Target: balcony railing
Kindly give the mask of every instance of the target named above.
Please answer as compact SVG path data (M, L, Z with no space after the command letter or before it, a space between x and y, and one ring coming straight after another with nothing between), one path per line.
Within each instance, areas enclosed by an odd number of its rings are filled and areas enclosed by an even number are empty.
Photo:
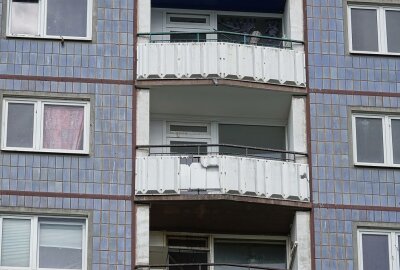
M233 32L223 31L210 31L192 32L160 32L138 33L138 37L148 38L149 42L153 43L178 42L220 42L235 43L247 45L252 45L282 48L293 49L293 44L304 45L304 41L295 40L284 38L260 35L254 35L250 34ZM173 37L171 40L171 35Z
M249 157L263 159L286 161L296 162L297 157L307 157L307 153L292 151L277 149L257 147L246 146L230 144L174 144L172 145L138 145L136 149L147 149L150 155L155 156L165 155L172 156L189 156L194 158L206 155L223 155L234 156Z
M143 195L161 194L165 195L180 194L228 194L245 195L268 198L278 198L294 200L309 200L308 166L305 162L308 154L299 152L224 144L175 144L168 145L137 146L138 150L147 151L150 156L139 156L136 160L136 195Z
M214 31L215 32L175 32L141 33L137 35L143 40L138 43L138 64L137 75L138 79L201 79L214 78L249 81L293 86L306 87L305 58L302 41L293 40L282 38L244 34L229 32Z
M136 265L134 269L143 270L163 269L168 270L216 270L220 269L227 270L235 270L233 269L242 270L284 270L287 268L278 268L266 267L255 265L238 264L228 263L188 263L186 264L176 264L154 265Z

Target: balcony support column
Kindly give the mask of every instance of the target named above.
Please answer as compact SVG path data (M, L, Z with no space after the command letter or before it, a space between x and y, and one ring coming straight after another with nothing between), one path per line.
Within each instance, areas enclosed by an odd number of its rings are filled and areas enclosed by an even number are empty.
M138 14L137 23L137 32L140 33L149 33L151 28L151 0L138 0L137 3L138 3L138 7L134 7L138 9L137 14ZM139 43L148 42L150 38L146 37L139 37L138 40Z
M294 40L304 40L303 19L303 1L295 0L287 0L285 9L284 18L285 23L286 27L285 32L287 36ZM293 44L293 49L300 51L304 51L304 46L300 44Z
M149 265L149 257L150 227L150 205L142 204L138 204L140 205L136 205L136 236L136 265Z
M291 231L291 240L292 244L291 253L291 257L290 270L307 270L311 269L311 250L310 225L310 212L303 212L297 211L295 216ZM297 246L293 247L294 244L297 244Z
M149 140L150 136L150 89L137 89L137 105L136 103L137 108L136 131L136 145L148 145L150 144ZM136 156L139 157L148 156L150 150L146 149L137 149Z
M302 96L292 96L291 108L289 113L288 126L288 134L289 150L293 151L307 153L307 142L306 119L306 97ZM302 156L296 156L296 162L301 163L307 164L307 158Z

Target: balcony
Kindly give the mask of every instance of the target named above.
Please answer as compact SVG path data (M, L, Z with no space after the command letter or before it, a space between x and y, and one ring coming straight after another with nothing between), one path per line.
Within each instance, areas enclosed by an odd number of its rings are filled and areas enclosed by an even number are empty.
M248 147L226 144L175 144L169 145L137 146L140 150L147 149L149 156L138 157L136 161L136 195L196 195L200 194L217 195L230 195L249 196L261 198L278 199L301 201L309 201L310 196L309 187L309 176L308 165L297 161L307 155L303 153L254 147Z
M231 269L235 270L235 269L239 270L243 269L244 270L284 270L287 268L277 268L265 267L258 265L237 264L233 263L181 263L179 264L173 264L151 265L136 265L134 269L141 270L185 270L220 270Z
M305 56L303 50L294 50L295 46L303 47L303 42L289 39L266 36L246 34L222 31L202 31L200 32L166 32L140 33L139 37L145 42L138 43L138 79L144 80L149 79L206 79L213 78L239 80L302 87L306 86L305 63Z

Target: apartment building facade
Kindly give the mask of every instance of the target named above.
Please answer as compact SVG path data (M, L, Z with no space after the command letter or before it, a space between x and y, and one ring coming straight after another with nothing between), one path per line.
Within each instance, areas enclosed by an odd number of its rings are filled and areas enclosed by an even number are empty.
M399 227L399 175L397 154L399 103L400 61L398 55L400 51L399 34L399 1L318 1L308 0L307 4L308 66L310 106L310 129L314 212L314 221L315 265L317 269L399 269L398 237Z
M183 1L139 0L137 4L138 23L137 58L137 97L135 202L136 206L136 268L141 269L176 269L243 269L251 265L265 269L311 269L310 211L311 207L306 125L307 97L305 64L303 3L296 0L280 1Z
M1 130L0 172L0 217L1 239L0 269L131 269L132 236L132 172L133 164L132 133L134 62L134 1L103 1L81 0L77 1L5 0L0 2L1 34L0 40Z
M97 0L0 0L0 76L1 106L0 197L0 269L221 269L257 267L261 269L400 269L398 212L399 184L399 124L400 40L400 3L396 0L273 0L267 1Z

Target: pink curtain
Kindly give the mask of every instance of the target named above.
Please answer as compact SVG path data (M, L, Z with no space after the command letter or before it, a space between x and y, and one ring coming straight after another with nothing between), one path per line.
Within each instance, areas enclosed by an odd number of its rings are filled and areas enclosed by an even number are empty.
M54 105L45 105L44 108L43 147L47 149L58 149L79 150L83 150L84 117L84 107L76 106Z

